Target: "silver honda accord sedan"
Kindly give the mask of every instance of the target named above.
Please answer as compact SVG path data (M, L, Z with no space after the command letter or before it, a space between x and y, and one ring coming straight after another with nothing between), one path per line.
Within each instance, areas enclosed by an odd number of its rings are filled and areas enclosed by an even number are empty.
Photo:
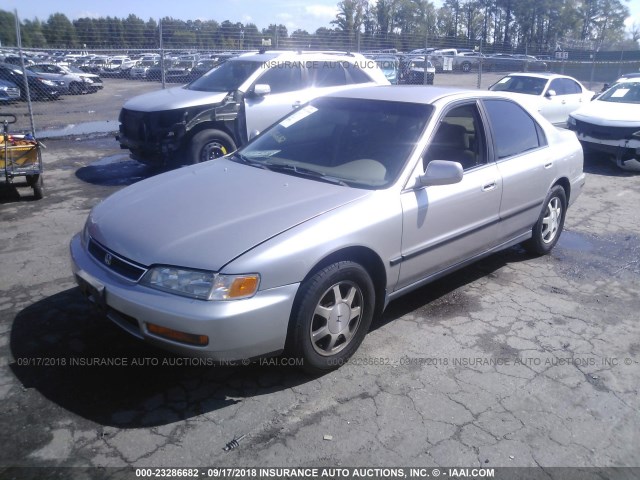
M70 246L74 275L82 291L115 323L137 337L183 355L208 357L217 361L245 360L285 353L300 359L308 371L321 372L336 368L357 350L373 320L393 299L494 252L521 243L534 254L548 254L560 237L567 210L579 195L585 183L582 148L572 132L554 128L548 121L500 93L414 86L383 86L354 89L313 100L258 135L248 145L225 157L155 176L115 193L93 209L82 232L73 238Z

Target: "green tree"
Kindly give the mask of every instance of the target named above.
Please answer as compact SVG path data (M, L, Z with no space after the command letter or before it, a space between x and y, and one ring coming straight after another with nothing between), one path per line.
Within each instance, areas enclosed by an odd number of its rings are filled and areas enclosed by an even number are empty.
M124 31L123 35L126 48L144 48L144 40L145 22L135 15L131 14L122 22Z
M42 25L43 32L49 46L57 48L78 48L78 41L75 29L70 20L63 13L56 13L49 16L47 22Z
M281 44L284 40L288 39L288 31L285 25L280 24L276 26L275 24L270 24L268 28L262 30L263 37L267 38L271 38L273 48L280 48Z
M255 49L260 47L262 42L262 37L261 33L256 25L252 23L249 23L244 26L243 38L241 47L246 50L247 49Z
M2 10L0 10L0 42L2 46L17 46L16 35L16 24L15 17L13 13Z
M47 48L47 42L42 29L42 23L37 19L33 20L35 21L25 20L21 27L22 43L25 47L36 48Z
M159 31L157 22L151 18L145 23L144 30L144 34L143 48L159 48Z
M102 33L97 26L96 21L90 18L81 18L74 21L73 23L79 43L85 45L89 48L96 48L102 45Z
M367 0L343 0L337 4L339 10L335 20L331 20L331 24L336 25L335 32L342 32L344 38L349 45L349 50L353 49L357 35L359 35L365 16Z

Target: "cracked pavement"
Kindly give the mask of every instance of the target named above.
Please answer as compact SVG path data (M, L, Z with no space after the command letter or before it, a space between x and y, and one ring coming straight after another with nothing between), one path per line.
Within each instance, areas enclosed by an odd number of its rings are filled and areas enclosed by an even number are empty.
M583 194L569 211L560 243L548 257L532 257L518 247L510 248L395 301L375 323L355 356L338 370L320 377L310 377L291 366L269 362L244 366L184 366L185 361L136 340L96 313L77 289L71 275L67 251L70 237L81 229L89 209L107 195L155 172L130 160L110 136L46 141L45 159L45 199L31 202L29 189L0 190L0 382L2 445L0 452L0 478L23 466L137 467L288 466L544 466L617 467L640 466L640 396L640 329L638 319L640 308L640 226L637 213L640 196L638 176L618 170L611 162L593 156L586 159L587 184ZM223 451L227 443L243 435L236 449ZM119 365L101 366L100 359L119 360Z

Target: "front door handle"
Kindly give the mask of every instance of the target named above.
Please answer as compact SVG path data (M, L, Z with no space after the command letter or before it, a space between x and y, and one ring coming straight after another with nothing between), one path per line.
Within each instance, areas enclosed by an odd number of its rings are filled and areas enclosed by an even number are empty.
M482 190L485 191L490 191L496 188L496 181L493 181L484 185L483 184Z
M295 109L297 109L301 107L302 106L302 102L298 101L296 101L292 104L292 108Z

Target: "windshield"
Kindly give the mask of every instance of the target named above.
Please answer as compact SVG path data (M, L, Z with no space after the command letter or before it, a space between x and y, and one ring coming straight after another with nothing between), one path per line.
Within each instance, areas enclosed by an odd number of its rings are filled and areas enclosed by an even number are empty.
M186 88L190 90L213 92L229 92L235 90L247 80L251 74L257 70L262 64L262 62L245 60L230 60L225 62L215 69L210 71L203 76L188 85Z
M518 76L508 76L503 78L489 88L492 91L504 91L532 95L541 95L543 92L547 82L547 79L534 77Z
M180 61L175 64L175 67L186 68L190 68L193 66L193 62L191 61Z
M256 166L286 173L360 188L375 189L387 187L395 181L412 152L425 127L433 109L430 105L385 101L341 98L319 98L283 119L239 151L235 159Z
M609 102L624 103L640 104L640 81L635 82L626 82L618 83L614 85L600 96L597 100Z

